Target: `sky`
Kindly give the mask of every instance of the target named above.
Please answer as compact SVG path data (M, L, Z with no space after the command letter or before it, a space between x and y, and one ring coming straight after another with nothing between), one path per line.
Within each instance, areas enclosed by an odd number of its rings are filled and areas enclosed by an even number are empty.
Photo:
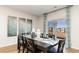
M57 28L60 28L65 27L65 20L59 20L57 23ZM53 22L55 21L48 21L48 25L49 27L53 27Z

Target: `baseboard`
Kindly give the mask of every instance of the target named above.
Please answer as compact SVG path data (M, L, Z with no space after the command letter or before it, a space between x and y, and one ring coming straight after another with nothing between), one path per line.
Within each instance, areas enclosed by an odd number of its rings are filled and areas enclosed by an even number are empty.
M15 44L13 45L8 46L4 47L1 47L0 49L0 53L8 53L13 51L17 51L17 45Z

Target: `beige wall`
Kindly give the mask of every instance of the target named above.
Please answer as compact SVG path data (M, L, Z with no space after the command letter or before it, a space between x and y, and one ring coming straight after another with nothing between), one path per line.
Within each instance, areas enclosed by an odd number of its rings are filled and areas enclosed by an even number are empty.
M38 23L38 18L39 17L35 16L25 13L15 10L2 6L0 6L0 47L1 47L9 45L16 44L17 42L17 37L16 36L12 37L8 37L7 34L7 27L8 19L7 21L8 17L7 19L8 16L13 16L17 17L17 23L18 21L19 16L20 17L28 19L26 18L31 19L33 20L33 24L32 27L35 28L36 31L38 26L37 23L38 25L37 21ZM18 23L17 24L18 26Z
M38 28L40 29L41 33L43 33L43 29L44 23L43 25L44 21L43 15L42 15L38 17L40 18L39 19L38 24L39 24Z
M49 14L48 13L47 20L56 20L64 18L66 18L66 9L63 9Z
M79 6L75 6L71 7L70 11L71 11L70 15L71 23L71 42L72 48L79 49Z

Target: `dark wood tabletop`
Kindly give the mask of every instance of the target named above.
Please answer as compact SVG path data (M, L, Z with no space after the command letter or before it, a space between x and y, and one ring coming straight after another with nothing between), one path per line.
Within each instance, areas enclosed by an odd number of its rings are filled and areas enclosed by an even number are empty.
M32 38L29 36L24 36L27 38L33 39L36 46L36 47L44 52L47 52L49 46L54 46L58 44L59 40L55 40L51 39L47 38L49 39L43 38L39 38L35 37L37 38Z

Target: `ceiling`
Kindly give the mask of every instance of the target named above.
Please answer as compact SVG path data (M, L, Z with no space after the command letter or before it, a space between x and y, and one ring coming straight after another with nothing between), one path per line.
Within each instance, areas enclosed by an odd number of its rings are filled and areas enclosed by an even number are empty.
M53 11L59 9L66 7L68 5L7 5L7 7L17 10L21 11L25 13L28 13L34 15L40 16L42 14Z

